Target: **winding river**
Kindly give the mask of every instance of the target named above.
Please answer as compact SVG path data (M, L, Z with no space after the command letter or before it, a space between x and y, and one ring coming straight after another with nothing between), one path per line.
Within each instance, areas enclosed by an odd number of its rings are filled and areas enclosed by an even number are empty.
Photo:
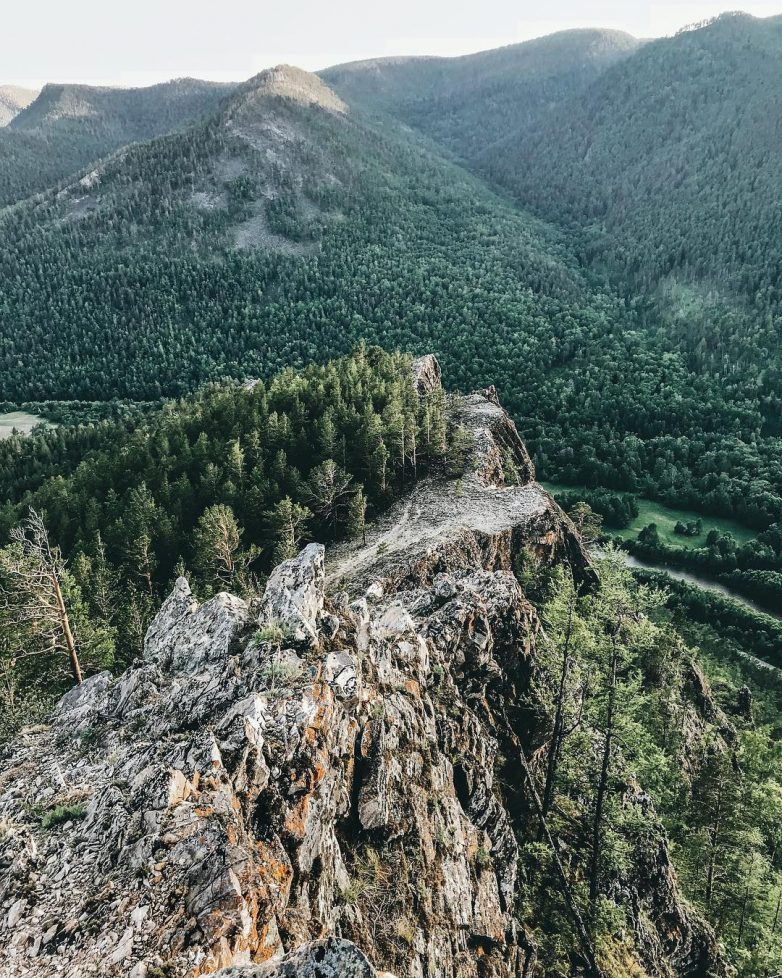
M664 573L673 579L685 582L726 597L754 612L782 621L782 613L772 611L764 607L723 585L710 579L698 576L690 572L678 569L662 564L654 564L640 560L636 557L624 551L619 550L623 560L627 567L644 570ZM601 556L598 550L595 555Z

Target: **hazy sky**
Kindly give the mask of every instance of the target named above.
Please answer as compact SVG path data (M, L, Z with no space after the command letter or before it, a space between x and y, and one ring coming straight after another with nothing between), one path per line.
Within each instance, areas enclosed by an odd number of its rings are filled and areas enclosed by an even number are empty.
M185 75L224 80L243 79L268 66L285 61L312 70L343 61L390 54L460 54L519 41L571 27L612 27L645 37L674 33L680 27L737 7L761 17L782 12L782 2L745 2L606 0L472 0L259 0L0 0L0 83L39 85L46 81L80 81L98 84L142 84Z

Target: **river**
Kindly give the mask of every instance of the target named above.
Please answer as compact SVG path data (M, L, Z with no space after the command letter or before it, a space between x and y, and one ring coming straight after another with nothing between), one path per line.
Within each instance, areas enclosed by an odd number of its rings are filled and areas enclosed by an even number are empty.
M643 561L621 549L619 552L626 566L638 569L663 573L676 580L682 581L721 595L728 598L754 612L782 621L782 614L767 609L718 582L698 576L690 572L674 568L661 564L654 564ZM596 555L600 557L600 551L595 551Z

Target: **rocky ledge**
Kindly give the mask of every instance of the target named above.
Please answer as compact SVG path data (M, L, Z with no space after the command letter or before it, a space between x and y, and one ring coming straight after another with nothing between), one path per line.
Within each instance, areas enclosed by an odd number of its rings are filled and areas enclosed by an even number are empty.
M571 523L534 480L533 464L492 390L464 398L457 410L471 441L466 470L459 480L419 483L364 543L328 554L316 543L272 572L258 610L225 593L199 605L181 578L148 630L143 657L118 678L96 674L62 699L49 726L25 730L4 754L0 776L0 973L4 978L112 976L186 978L218 972L238 978L509 978L533 974L535 943L519 922L518 851L534 820L525 797L518 745L546 734L530 730L524 699L529 692L540 622L511 570L520 547L532 547L544 561L568 560L584 579L592 573ZM702 975L718 960L713 935L680 900L661 832L637 847L636 864L646 883L631 894L645 974ZM440 381L435 361L416 365L419 394ZM628 788L626 805L649 806L643 791Z

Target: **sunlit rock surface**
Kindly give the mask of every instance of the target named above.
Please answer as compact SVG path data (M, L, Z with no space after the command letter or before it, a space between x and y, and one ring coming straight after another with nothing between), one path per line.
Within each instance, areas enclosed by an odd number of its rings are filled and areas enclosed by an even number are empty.
M544 562L568 561L586 583L592 572L571 523L534 480L532 462L492 390L465 397L456 410L472 439L464 473L456 480L419 482L362 542L332 551L313 544L271 573L258 612L227 593L199 605L181 578L148 630L143 657L118 678L96 675L63 698L49 726L22 732L0 761L0 974L5 978L104 975L181 978L219 972L237 978L516 978L534 973L535 943L520 922L519 844L537 833L518 765L517 737L533 752L544 734L531 729L526 700L536 668L537 616L512 571L520 547L532 548ZM663 834L656 832L638 842L632 878L625 881L646 973L658 975L703 975L718 959L711 931L680 901ZM415 374L421 397L439 382L439 368L429 359ZM626 804L649 807L648 795L628 786ZM40 815L57 807L63 817L44 830Z

